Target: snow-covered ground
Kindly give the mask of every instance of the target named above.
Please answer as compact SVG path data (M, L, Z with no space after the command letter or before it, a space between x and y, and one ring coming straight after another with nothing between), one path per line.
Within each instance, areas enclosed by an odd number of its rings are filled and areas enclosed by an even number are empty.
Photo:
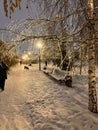
M86 76L81 79L78 75L75 79L73 83L73 88L69 88L63 85L60 85L55 82L47 77L43 72L38 70L38 65L33 65L29 70L25 70L24 71L23 66L17 66L12 68L9 73L7 81L6 80L5 90L4 92L0 92L0 130L98 130L98 114L91 113L88 109L88 93L87 76ZM98 88L98 83L97 86ZM97 92L98 94L98 89Z

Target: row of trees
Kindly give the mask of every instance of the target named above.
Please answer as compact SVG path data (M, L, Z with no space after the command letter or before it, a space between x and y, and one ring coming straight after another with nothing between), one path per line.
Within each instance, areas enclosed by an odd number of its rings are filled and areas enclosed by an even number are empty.
M41 38L45 41L44 48L43 52L45 60L50 60L53 54L57 59L57 62L59 59L59 65L62 69L66 69L66 59L71 63L74 61L77 56L76 53L78 51L80 55L80 65L82 65L83 58L84 59L89 61L89 68L88 72L89 78L89 84L88 82L89 88L89 110L93 112L97 112L97 103L96 86L95 65L95 49L97 36L96 32L97 32L96 28L96 24L97 18L96 20L94 2L93 0L74 0L76 1L70 0L41 0L43 1L37 0L33 0L31 1L27 1L27 5L26 6L29 11L32 7L32 4L36 3L37 7L40 11L41 12L38 12L39 16L40 17L35 19L31 18L30 18L26 20L26 23L29 23L28 28L24 27L24 29L17 34L17 37L13 37L12 39L16 45L18 45L26 40L34 39L37 38ZM11 15L12 11L13 13L15 8L20 7L21 0L16 0L16 3L13 2L13 0L10 0L10 4L7 0L4 0L4 6L7 17L8 15L8 11L11 17ZM50 54L50 50L57 53L53 53ZM87 55L87 59L85 59L85 55ZM34 33L35 31L36 29L36 33Z
M0 59L4 61L4 63L6 63L8 67L10 67L16 64L17 62L18 64L18 59L19 59L17 54L15 52L11 51L9 51L9 46L4 42L0 40Z

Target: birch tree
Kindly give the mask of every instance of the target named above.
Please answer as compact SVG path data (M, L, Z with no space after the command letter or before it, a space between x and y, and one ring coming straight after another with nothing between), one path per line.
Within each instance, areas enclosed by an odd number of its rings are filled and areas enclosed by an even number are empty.
M89 69L88 73L89 77L89 84L88 82L89 86L89 102L88 107L91 112L97 113L97 99L96 86L96 82L95 67L95 23L94 8L94 4L93 0L88 0L89 8L90 10L88 14L89 16L89 31L90 29L88 45L89 51L88 50L89 62Z

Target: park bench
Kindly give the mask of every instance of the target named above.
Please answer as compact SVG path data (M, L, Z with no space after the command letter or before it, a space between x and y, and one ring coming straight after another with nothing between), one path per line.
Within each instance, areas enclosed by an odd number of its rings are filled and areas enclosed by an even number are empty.
M68 74L67 73L67 72L62 70L58 68L56 68L49 70L50 69L43 70L43 72L51 77L59 83L62 84L64 84L69 87L72 87L72 76Z

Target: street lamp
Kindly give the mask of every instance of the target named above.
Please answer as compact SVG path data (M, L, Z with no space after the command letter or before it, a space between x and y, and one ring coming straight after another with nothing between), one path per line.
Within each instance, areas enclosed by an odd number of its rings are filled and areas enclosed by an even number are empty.
M23 60L27 63L27 62L29 58L27 54L24 54L22 57Z
M39 50L39 70L41 70L41 51L42 45L40 41L39 43L38 41L37 46Z

